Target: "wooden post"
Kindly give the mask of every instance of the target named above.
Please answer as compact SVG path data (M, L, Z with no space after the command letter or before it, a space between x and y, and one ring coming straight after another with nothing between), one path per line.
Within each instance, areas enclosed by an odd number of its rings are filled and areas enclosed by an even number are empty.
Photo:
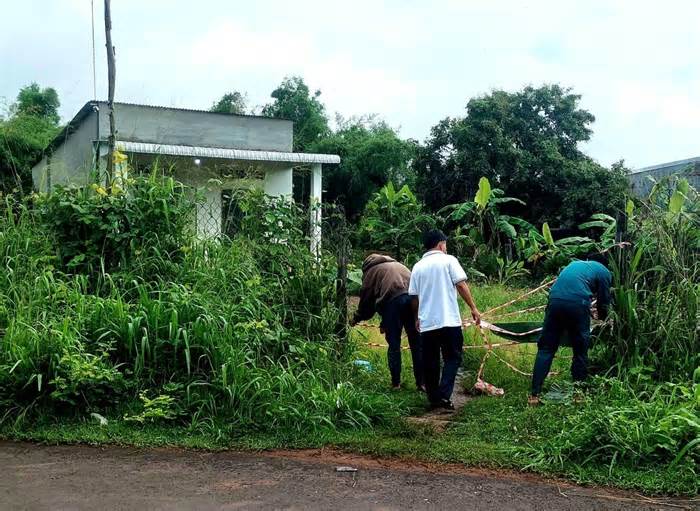
M350 243L348 239L348 232L347 221L345 217L345 213L341 208L340 212L336 212L333 219L337 225L335 231L338 250L337 255L338 272L335 281L335 286L336 306L338 309L338 319L335 330L339 339L346 341L348 337L348 264L350 257Z
M339 311L339 316L336 325L336 335L343 341L347 341L348 329L347 282L349 255L349 249L345 229L342 228L338 244L337 265L336 290L336 304Z
M115 133L114 107L115 77L116 73L115 64L115 49L112 43L111 32L112 25L111 22L111 0L104 0L104 14L107 56L108 72L108 97L109 119L109 125L110 129L108 139L107 168L107 185L111 185L113 174L113 155L115 147L116 138Z

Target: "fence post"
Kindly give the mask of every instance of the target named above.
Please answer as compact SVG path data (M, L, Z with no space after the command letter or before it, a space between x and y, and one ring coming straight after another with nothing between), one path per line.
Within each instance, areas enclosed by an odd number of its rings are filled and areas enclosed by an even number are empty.
M347 287L348 268L349 260L349 246L347 229L345 216L343 210L337 215L339 225L337 231L338 236L337 241L337 273L335 285L336 291L336 306L339 313L335 330L339 339L346 341L348 334L348 306L347 302L348 298Z

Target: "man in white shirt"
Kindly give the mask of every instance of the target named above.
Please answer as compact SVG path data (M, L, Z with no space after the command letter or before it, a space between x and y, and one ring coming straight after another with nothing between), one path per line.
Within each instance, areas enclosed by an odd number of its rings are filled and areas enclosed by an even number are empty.
M454 409L451 398L457 373L462 361L463 338L461 326L462 320L457 299L458 293L469 307L473 320L480 325L480 315L467 284L467 275L455 257L447 254L447 237L440 230L432 230L424 234L424 246L427 251L419 262L412 269L408 292L413 298L413 307L417 314L417 328L420 332L423 348L424 382L431 408ZM440 373L440 353L442 353L443 364L442 375Z

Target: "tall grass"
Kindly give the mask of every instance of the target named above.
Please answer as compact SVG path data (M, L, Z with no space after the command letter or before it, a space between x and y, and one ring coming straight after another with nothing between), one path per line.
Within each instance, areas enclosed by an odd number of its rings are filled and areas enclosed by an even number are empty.
M369 425L395 416L399 411L387 396L358 376L350 358L353 349L336 336L332 257L323 257L320 263L311 254L301 226L306 216L291 204L274 203L259 195L248 196L242 231L233 240L197 241L189 230L184 189L155 175L132 182L127 195L98 190L60 190L32 205L8 204L0 220L0 253L4 262L0 276L0 404L7 419L22 409L50 410L52 414L120 414L138 422L171 420L190 421L225 420L234 432L283 428L296 431Z
M643 201L629 219L629 234L632 247L618 252L613 261L613 321L600 338L599 355L605 364L617 367L618 372L661 381L689 381L694 370L700 366L700 219L700 201L696 192L687 186L687 182L679 181L660 200L658 187L649 200Z

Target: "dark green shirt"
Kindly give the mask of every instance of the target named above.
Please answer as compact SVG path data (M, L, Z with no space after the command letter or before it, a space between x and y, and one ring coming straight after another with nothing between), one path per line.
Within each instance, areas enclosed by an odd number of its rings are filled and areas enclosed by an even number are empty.
M593 296L597 296L597 310L606 310L610 302L610 290L612 274L604 265L594 261L577 261L572 262L562 270L550 291L549 298L572 302L577 302L590 306Z

